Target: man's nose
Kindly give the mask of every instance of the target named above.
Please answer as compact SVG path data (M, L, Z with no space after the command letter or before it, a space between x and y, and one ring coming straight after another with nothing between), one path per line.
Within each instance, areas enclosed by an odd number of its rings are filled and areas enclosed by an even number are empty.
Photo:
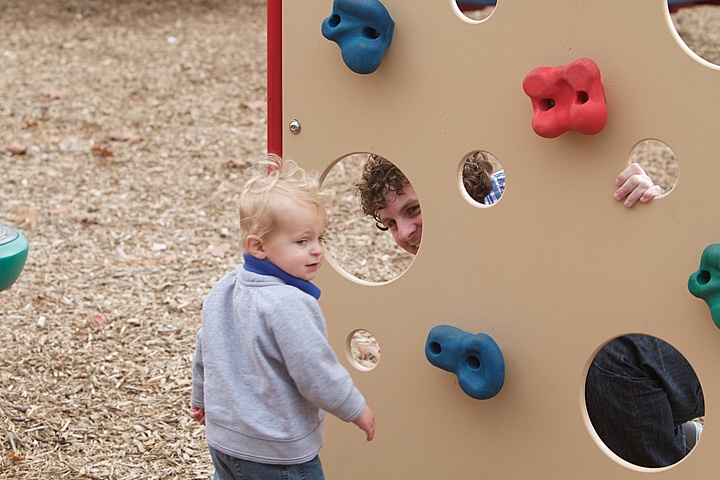
M397 221L398 227L398 237L402 240L408 241L413 235L416 229L415 221L407 220L403 220L398 222Z

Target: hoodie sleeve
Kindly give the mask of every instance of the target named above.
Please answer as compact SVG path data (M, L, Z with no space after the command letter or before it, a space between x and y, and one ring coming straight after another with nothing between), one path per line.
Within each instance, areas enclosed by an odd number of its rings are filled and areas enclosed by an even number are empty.
M365 407L365 399L355 386L349 373L341 364L328 342L326 325L320 306L314 298L296 289L282 289L288 298L276 298L274 302L276 312L269 316L279 321L270 327L281 352L289 373L302 396L323 410L336 416L344 421L352 421L359 417Z
M200 328L197 333L196 338L196 347L192 364L192 382L191 405L202 408L204 408L204 368L202 356L202 328Z

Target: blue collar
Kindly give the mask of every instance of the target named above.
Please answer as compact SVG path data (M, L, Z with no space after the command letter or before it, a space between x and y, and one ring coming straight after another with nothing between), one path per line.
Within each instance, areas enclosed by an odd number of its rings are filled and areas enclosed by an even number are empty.
M244 269L248 271L262 275L267 275L274 276L282 280L287 284L298 288L304 292L312 296L316 299L319 299L321 292L319 288L310 282L291 275L287 273L278 267L266 260L260 260L246 253L243 254L244 264Z

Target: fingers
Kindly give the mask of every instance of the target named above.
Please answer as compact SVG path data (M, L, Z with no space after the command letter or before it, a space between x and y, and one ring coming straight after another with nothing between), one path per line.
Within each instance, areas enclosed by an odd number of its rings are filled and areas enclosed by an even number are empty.
M375 419L374 414L370 408L367 405L358 418L353 422L366 433L366 437L367 441L372 441L374 437L375 433Z
M202 425L205 425L205 413L204 409L197 407L191 406L189 416L194 419L199 423Z
M373 424L364 429L366 436L367 441L369 442L373 440L375 433L375 429L374 422Z
M641 186L637 186L631 190L629 194L627 194L623 202L626 207L630 208L636 204L640 200L647 189ZM618 200L622 200L622 196L621 198Z
M619 187L613 196L616 201L624 201L624 205L629 208L633 206L639 201L643 203L649 202L655 197L662 193L661 187L654 185L652 180L637 163L632 163L616 177L616 185Z
M373 417L372 419L368 426L365 430L366 434L366 438L368 442L373 440L375 433L375 422Z
M662 193L662 190L660 186L656 185L653 186L653 187L645 191L640 198L640 201L643 203L649 202L651 200Z
M616 179L616 185L619 187L623 185L627 180L636 175L645 175L645 172L642 168L638 163L631 163L620 173Z

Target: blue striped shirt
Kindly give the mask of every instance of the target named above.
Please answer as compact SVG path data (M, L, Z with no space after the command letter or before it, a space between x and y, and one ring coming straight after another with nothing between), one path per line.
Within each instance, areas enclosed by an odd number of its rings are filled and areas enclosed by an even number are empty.
M493 189L491 193L484 198L484 205L491 205L495 203L499 200L503 193L505 189L505 182L506 180L504 170L500 170L491 175L491 180L493 185Z

